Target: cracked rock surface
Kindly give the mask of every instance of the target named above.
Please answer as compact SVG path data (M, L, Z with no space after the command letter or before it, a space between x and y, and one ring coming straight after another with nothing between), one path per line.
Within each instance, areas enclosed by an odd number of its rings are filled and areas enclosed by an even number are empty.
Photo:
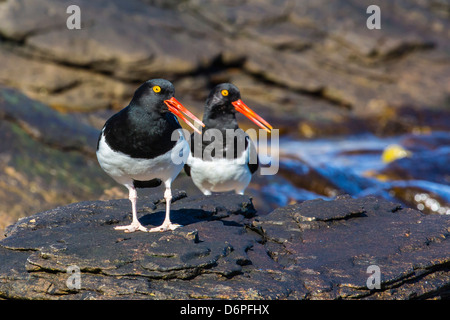
M229 194L223 195L188 197L184 191L175 191L171 219L185 226L172 232L160 233L124 233L113 230L114 225L130 222L129 200L83 202L57 208L22 219L7 229L6 238L0 241L0 297L8 299L331 299L344 298L381 299L446 298L450 297L450 217L443 215L426 215L411 209L402 209L399 205L373 198L354 199L343 196L332 201L312 200L278 209L264 216L258 216L249 197ZM163 222L164 202L157 194L140 198L138 210L141 222L148 226L155 226ZM369 290L366 285L369 265L378 265L381 275L381 289ZM66 282L70 275L66 272L69 266L77 266L80 271L80 289L68 288Z

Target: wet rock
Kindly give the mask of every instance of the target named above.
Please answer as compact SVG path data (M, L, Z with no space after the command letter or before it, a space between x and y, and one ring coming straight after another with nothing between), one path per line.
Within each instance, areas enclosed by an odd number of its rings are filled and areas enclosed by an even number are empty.
M332 182L329 178L321 174L317 169L310 166L306 163L295 157L283 159L280 162L279 174L292 183L296 187L304 189L329 197L334 197L345 192L341 188Z
M408 180L406 181L391 181L378 184L361 192L357 195L358 197L370 195L393 201L397 201L408 207L417 209L427 214L450 214L450 190L449 186L433 182L418 180Z
M284 177L291 184L299 188L307 190L316 194L331 198L344 194L357 194L363 190L372 186L374 183L366 178L359 175L344 168L335 167L331 165L326 166L310 160L308 162L295 155L284 155L280 160L280 165L278 175ZM362 154L365 150L360 150Z
M388 166L379 173L390 180L424 180L443 184L445 185L450 183L450 169L448 164L450 163L450 148L443 147L443 148L429 152L421 152L413 153L412 156L399 159L388 164Z
M442 132L436 131L431 133L422 135L412 134L407 135L402 139L401 144L406 148L414 152L419 151L432 151L441 148L441 147L450 145L450 135L446 132Z
M444 187L438 184L432 185L435 188L430 188L430 183L414 183L406 182L402 184L394 184L390 189L389 193L394 197L400 200L408 206L412 208L416 208L421 211L428 214L450 214L450 204L449 193L448 187Z
M435 141L426 138L422 139L411 137L404 139L405 143L413 150L408 157L401 158L389 163L387 166L377 172L374 176L382 182L374 188L378 190L365 190L365 194L377 194L383 196L383 191L388 194L385 198L393 197L399 200L406 205L420 210L427 213L433 213L446 214L450 213L450 190L448 186L450 181L450 170L448 164L450 161L450 149L443 142L441 146L434 145L446 137L438 134ZM413 140L418 143L412 145Z
M280 208L264 216L257 216L250 197L231 194L195 197L188 197L184 191L175 191L172 215L174 221L185 225L171 233L124 233L115 231L112 226L130 222L130 205L128 200L82 202L44 212L23 219L7 229L7 237L0 241L0 255L5 258L0 266L0 297L11 299L292 299L321 299L350 298L387 299L432 298L448 296L449 278L448 273L450 216L425 215L410 209L402 209L399 205L371 198L355 199L343 197L333 201L314 200ZM152 226L162 222L165 205L161 195L154 194L140 198L138 212L142 224ZM378 265L381 271L381 289L369 290L366 286L368 265ZM70 275L67 271L68 266L77 266L80 271L80 288L68 288L66 282Z

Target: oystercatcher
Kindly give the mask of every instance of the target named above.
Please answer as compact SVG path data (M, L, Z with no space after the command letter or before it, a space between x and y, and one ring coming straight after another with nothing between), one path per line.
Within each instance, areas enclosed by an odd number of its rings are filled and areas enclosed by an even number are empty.
M259 163L255 146L248 135L239 127L236 118L236 111L242 113L259 126L268 132L272 131L272 126L248 107L241 99L240 92L237 87L229 83L224 83L216 86L210 93L205 104L203 120L205 125L202 129L202 134L195 133L191 134L191 151L184 167L185 171L195 184L205 195L209 195L213 192L219 192L234 191L239 194L243 194L251 179L253 173L258 169Z
M138 230L151 232L173 230L180 226L170 222L171 184L183 167L189 153L189 145L182 133L180 125L175 115L177 115L198 132L199 132L184 116L182 112L203 126L203 123L174 98L175 89L171 82L163 79L154 79L147 81L137 89L129 105L107 120L98 139L97 150L96 154L101 168L117 182L124 185L129 191L129 199L132 205L132 224L125 226L114 227L118 230L123 230L127 232L133 232ZM165 186L166 213L164 222L161 226L148 230L138 221L136 209L137 193L136 188L158 187L163 182Z

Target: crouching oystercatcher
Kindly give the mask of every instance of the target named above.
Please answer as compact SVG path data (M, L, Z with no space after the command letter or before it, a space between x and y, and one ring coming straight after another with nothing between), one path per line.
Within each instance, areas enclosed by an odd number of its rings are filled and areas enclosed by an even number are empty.
M101 168L117 182L124 185L129 191L129 197L132 207L132 221L130 225L114 227L118 230L123 230L127 232L133 232L138 230L151 232L173 230L181 225L170 222L171 184L183 167L189 153L189 145L182 133L180 125L175 115L181 118L195 130L199 132L184 116L182 112L201 125L204 124L174 98L175 89L171 82L163 79L155 79L147 81L137 89L129 105L107 120L98 139L97 150L96 154ZM137 193L136 188L158 187L163 182L165 186L164 196L166 203L165 219L162 225L149 230L138 221L136 209Z
M216 86L210 93L206 101L204 110L202 134L196 133L191 134L191 151L184 167L185 171L195 184L205 195L209 195L213 192L219 192L234 191L239 194L243 194L251 179L253 173L257 171L259 162L255 146L248 135L239 127L236 118L236 110L246 116L260 127L269 132L273 129L271 125L248 107L241 99L240 92L237 87L229 83L224 83Z

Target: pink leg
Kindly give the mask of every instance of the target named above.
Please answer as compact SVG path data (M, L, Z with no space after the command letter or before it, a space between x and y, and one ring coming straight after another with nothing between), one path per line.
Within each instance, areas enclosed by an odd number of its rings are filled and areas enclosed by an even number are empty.
M136 189L132 186L126 185L126 186L129 190L129 200L131 201L132 207L132 222L130 225L124 226L118 226L113 229L118 230L123 230L128 233L137 231L138 230L146 232L149 230L143 226L142 226L138 220L137 215L136 205L137 199L137 193Z
M171 230L175 230L177 228L181 227L181 225L171 223L170 218L170 207L172 196L170 185L166 183L166 189L164 195L164 197L166 201L166 210L165 219L162 225L158 227L151 228L148 232L159 232Z

